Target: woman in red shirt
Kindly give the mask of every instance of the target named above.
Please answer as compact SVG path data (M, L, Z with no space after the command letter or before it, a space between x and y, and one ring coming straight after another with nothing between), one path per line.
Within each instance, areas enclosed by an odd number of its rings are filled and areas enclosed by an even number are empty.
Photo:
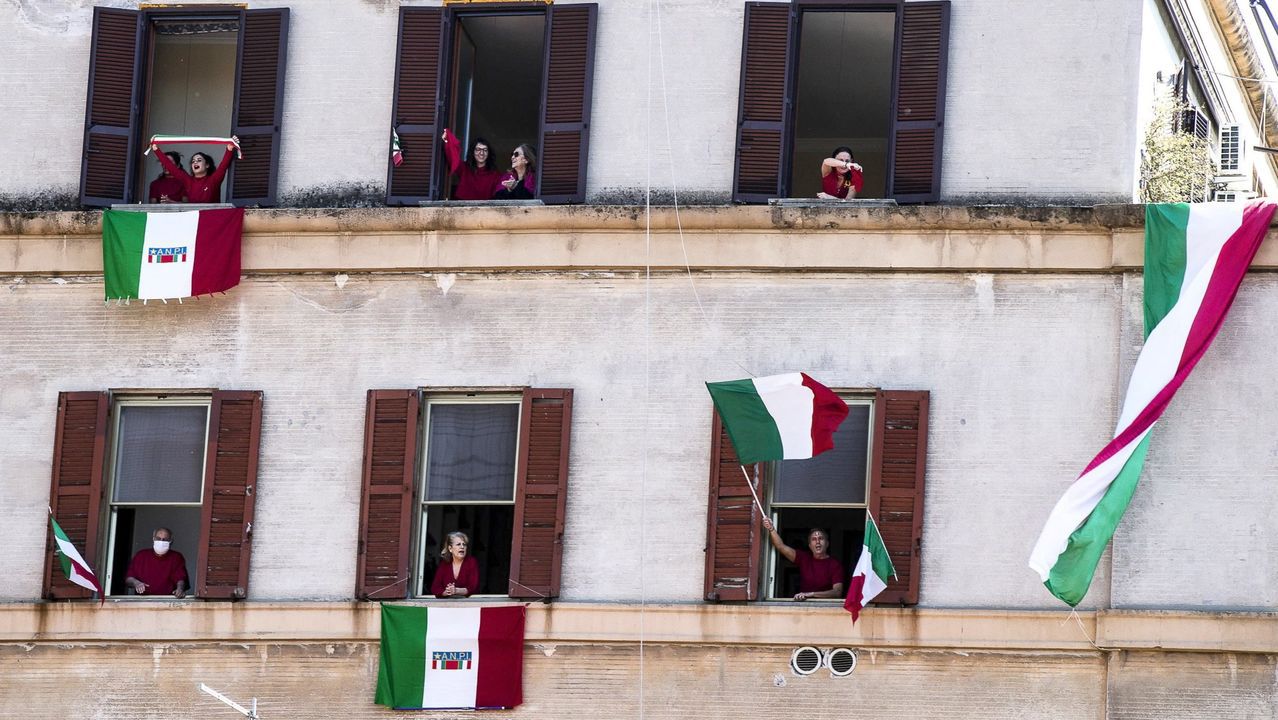
M535 199L536 181L536 164L537 160L535 151L529 144L522 144L513 151L511 169L502 176L500 182L501 186L495 195L495 199Z
M445 153L450 169L450 175L459 175L459 183L453 198L459 200L491 200L499 188L501 173L497 168L490 145L482 138L477 137L472 141L469 152L464 162L461 156L461 141L446 128L442 135Z
M474 557L468 555L468 537L464 532L456 531L448 534L440 554L444 561L438 566L431 585L431 592L438 598L453 598L466 597L477 592L479 584L479 571L478 564Z
M228 143L223 158L214 170L211 156L204 153L195 153L191 159L191 170L189 174L162 153L157 153L157 158L167 171L184 185L187 203L221 203L221 184L230 164L236 144ZM152 143L151 149L156 152L159 148ZM232 137L237 143L239 138Z
M845 146L840 146L833 151L832 156L823 160L821 167L823 191L817 194L819 199L848 199L857 197L863 187L863 168L854 161L851 149Z

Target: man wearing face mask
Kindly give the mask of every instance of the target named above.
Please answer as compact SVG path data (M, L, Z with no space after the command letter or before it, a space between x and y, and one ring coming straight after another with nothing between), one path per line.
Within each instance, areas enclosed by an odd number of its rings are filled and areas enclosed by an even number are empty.
M161 527L153 532L153 546L139 551L133 558L129 566L125 583L138 595L146 595L157 596L170 594L177 598L185 597L188 578L184 558L181 553L170 549L172 534L169 528Z

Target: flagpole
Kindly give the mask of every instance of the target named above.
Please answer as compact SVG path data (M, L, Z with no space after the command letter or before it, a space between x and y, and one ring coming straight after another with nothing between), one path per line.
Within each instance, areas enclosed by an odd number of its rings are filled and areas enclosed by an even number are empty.
M767 517L766 513L756 492L750 477L743 464L741 467L742 471L746 481L747 487L749 488L754 501L759 510L762 517Z

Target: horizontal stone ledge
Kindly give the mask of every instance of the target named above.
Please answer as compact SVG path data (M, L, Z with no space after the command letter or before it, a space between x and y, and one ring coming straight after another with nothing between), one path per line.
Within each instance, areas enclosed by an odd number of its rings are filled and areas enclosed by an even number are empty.
M1077 623L1062 611L1026 611L870 608L854 626L845 610L834 604L760 603L745 605L556 602L528 605L526 638L529 642L718 644L851 646L890 649L954 649L959 650L1089 652L1112 649L1262 653L1278 653L1278 615L1270 613L1222 613L1167 611L1080 611ZM147 601L125 600L106 603L16 603L0 605L0 643L196 642L373 642L379 638L379 606L374 603L334 602L255 602ZM480 601L449 604L483 605Z
M577 230L641 231L650 227L654 230L717 230L890 231L910 229L947 230L1089 231L1143 228L1143 205L1050 206L976 205L931 205L872 207L832 203L821 205L736 205L675 207L654 205L649 211L642 206L594 205L453 207L449 206L360 208L248 209L245 218L245 233L340 233ZM0 212L0 237L31 235L98 235L101 227L101 210L44 212Z

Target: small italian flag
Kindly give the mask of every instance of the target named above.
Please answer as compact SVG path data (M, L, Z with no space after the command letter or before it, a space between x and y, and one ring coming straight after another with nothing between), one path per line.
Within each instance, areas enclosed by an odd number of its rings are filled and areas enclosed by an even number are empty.
M1249 266L1269 227L1276 205L1266 200L1246 204L1222 203L1149 205L1146 209L1144 288L1145 342L1131 376L1114 438L1095 456L1054 507L1031 554L1029 566L1038 573L1050 593L1074 607L1086 596L1096 567L1131 500L1144 463L1153 426L1211 344L1223 322Z
M392 151L392 163L397 167L401 165L403 161L403 155L401 142L397 132L398 131L392 130L392 143L391 147Z
M741 464L746 465L765 461L811 458L833 447L833 435L850 411L845 402L828 388L805 374L796 372L759 378L720 382L706 383L714 404L728 432Z
M862 551L851 578L844 608L851 613L853 624L857 620L862 609L886 588L888 577L896 577L896 571L873 518L867 513Z
M89 590L101 593L101 589L95 576L63 530L51 514L50 519L56 544L55 550L66 578L73 583Z
M382 604L380 664L374 703L398 709L483 709L512 708L522 703L522 667L525 611L522 606L448 608L387 605Z
M239 284L241 267L241 242L244 208L223 208L197 211L162 212L105 211L103 218L103 257L106 299L159 299L182 298L224 291Z

